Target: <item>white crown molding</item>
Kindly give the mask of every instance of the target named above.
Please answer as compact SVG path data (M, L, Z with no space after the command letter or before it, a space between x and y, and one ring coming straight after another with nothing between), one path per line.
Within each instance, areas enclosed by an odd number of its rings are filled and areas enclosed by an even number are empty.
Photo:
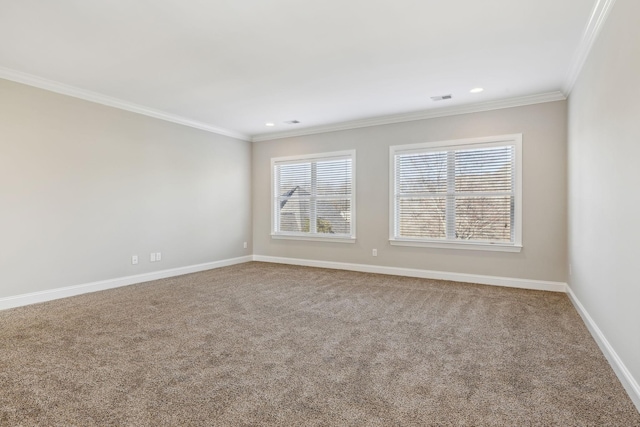
M360 264L326 261L292 258L277 257L258 255L253 255L253 261L283 264L353 271L400 276L452 281L497 286L566 293L567 284L562 282L556 282L482 275L437 271L364 264Z
M385 116L313 127L297 130L257 135L252 138L252 142L268 141L282 138L293 137L360 128L381 125L398 123L465 114L495 110L549 102L566 100L566 96L560 91L519 97L472 104L462 105L445 108L434 109L402 114Z
M252 261L252 255L188 266L135 275L77 285L13 296L0 298L0 310L23 306L99 291L177 276L233 265Z
M607 339L604 334L579 300L571 288L567 284L567 292L570 300L582 318L594 339L609 362L609 363L621 382L626 391L638 410L640 412L640 386Z
M150 108L98 93L57 82L12 69L0 67L0 78L16 82L92 102L128 111L214 133L246 141L258 142L290 137L300 136L381 125L480 112L563 100L567 97L560 91L465 105L394 115L345 122L289 131L258 135L251 137L244 134Z
M250 141L250 137L244 134L221 128L204 123L150 108L98 93L57 82L22 72L2 67L0 67L0 78L16 82L92 102L128 111L202 130L213 133L246 141Z
M563 92L568 96L571 92L576 82L594 44L602 28L614 5L616 0L596 0L596 2L590 18L584 31L582 38L574 56L571 67L566 77L563 87Z

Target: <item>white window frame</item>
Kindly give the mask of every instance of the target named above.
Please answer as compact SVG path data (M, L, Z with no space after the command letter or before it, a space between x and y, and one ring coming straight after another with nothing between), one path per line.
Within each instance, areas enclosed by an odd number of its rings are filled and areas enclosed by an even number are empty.
M302 155L272 158L271 165L271 239L279 239L313 241L341 243L355 243L356 239L356 150L346 150L342 151ZM339 235L335 236L325 233L316 233L276 232L278 216L277 210L275 180L276 180L275 171L276 164L288 164L302 163L310 161L321 161L339 159L351 158L352 163L351 168L351 195L350 199L351 217L350 221L351 231L349 235Z
M506 135L432 142L394 146L390 146L389 189L389 239L391 245L451 249L514 252L520 252L522 248L522 134L511 134ZM514 195L514 241L510 243L502 242L464 241L437 239L411 238L397 236L395 180L396 174L396 164L395 157L399 154L405 154L441 151L456 149L472 149L506 146L511 145L515 146Z

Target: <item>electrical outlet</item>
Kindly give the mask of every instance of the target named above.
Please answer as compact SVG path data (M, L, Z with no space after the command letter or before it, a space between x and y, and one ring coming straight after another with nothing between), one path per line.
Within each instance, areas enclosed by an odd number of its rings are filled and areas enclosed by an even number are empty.
M156 260L156 253L151 253L150 256L150 262L155 262Z
M248 245L247 241L246 243L245 241L243 244L244 249L247 249Z
M156 253L156 261L161 261L162 257L162 256L161 252L157 252L159 253Z
M131 262L133 266L134 265L138 264L138 257L137 255L133 255L131 258Z
M377 257L378 254L377 249L373 249L372 252L372 256Z

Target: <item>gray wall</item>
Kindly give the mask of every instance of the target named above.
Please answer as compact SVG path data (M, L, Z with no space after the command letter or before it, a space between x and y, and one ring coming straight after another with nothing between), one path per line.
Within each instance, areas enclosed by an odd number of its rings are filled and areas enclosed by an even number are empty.
M251 149L249 143L22 85L0 79L0 298L9 296L242 256L251 254L251 247L243 250L243 241L251 242ZM149 263L149 255L151 251L164 254L161 262ZM141 264L131 265L131 254L139 254Z
M640 284L637 268L640 257L640 192L637 187L640 182L640 27L638 23L640 3L636 0L618 0L615 5L583 69L569 100L569 257L572 268L570 286L636 380L640 381Z
M343 131L253 143L253 202L254 254L259 255L378 265L462 273L565 282L567 273L566 242L566 102L562 101L515 108ZM523 251L519 253L488 252L391 246L388 241L389 231L389 181L389 146L394 145L506 134L523 133ZM357 242L353 244L282 240L270 239L270 159L274 157L334 151L356 148L357 176ZM378 248L378 258L371 257L372 248Z

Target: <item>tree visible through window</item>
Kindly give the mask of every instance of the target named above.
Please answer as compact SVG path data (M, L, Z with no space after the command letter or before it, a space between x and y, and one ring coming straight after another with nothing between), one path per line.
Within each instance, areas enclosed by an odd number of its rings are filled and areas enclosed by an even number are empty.
M391 239L399 241L430 242L469 242L519 246L520 235L518 163L521 138L517 135L506 138L499 137L397 147L392 147L392 180L393 198Z

